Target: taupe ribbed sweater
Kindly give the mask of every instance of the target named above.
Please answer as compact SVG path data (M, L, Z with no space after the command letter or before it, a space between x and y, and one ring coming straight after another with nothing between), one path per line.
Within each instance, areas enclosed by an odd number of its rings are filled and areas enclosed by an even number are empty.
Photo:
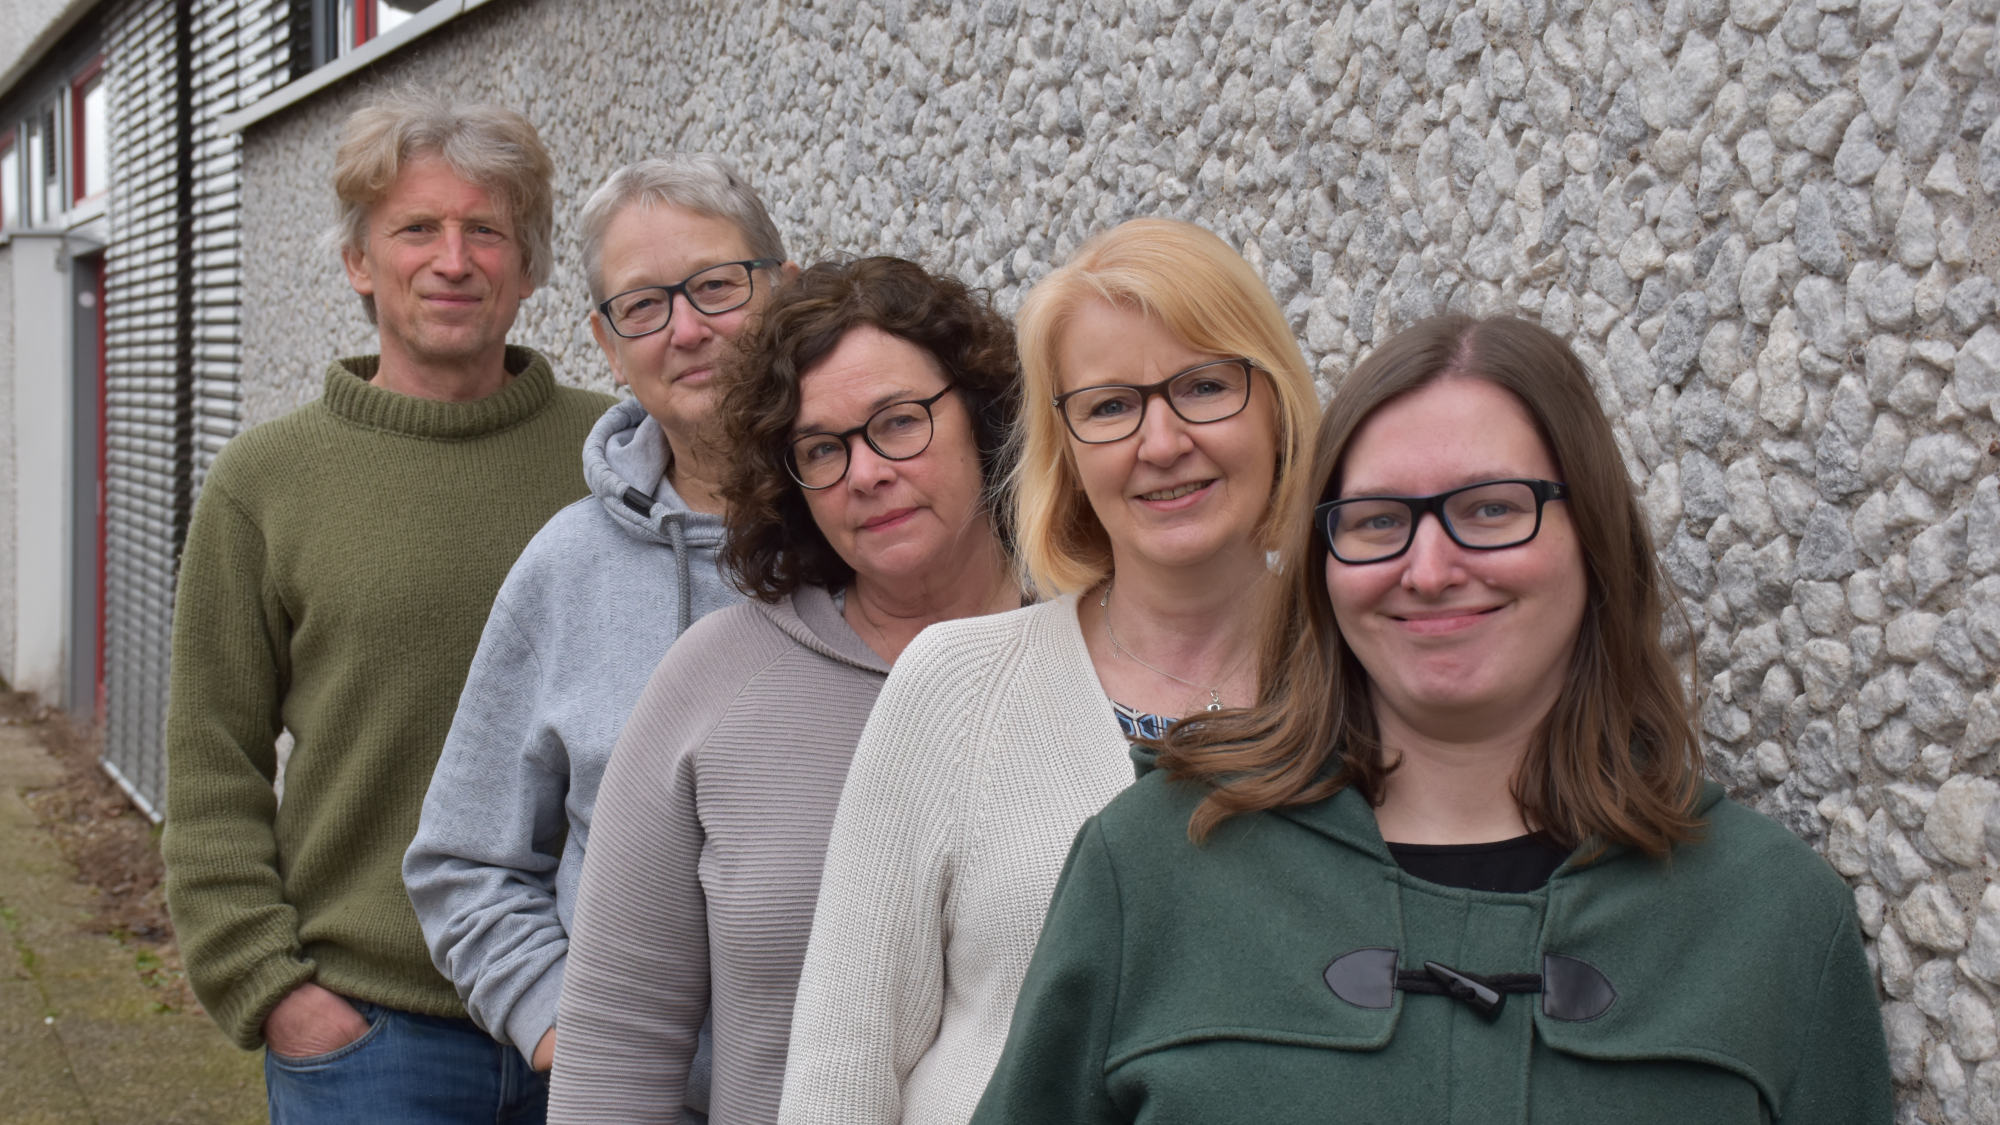
M669 650L637 703L604 776L585 860L557 1025L557 1051L549 1120L582 1123L677 1122L690 1058L705 1014L713 1013L712 1121L734 1125L775 1121L785 1064L793 1000L818 892L824 849L853 750L889 668L848 626L826 591L809 588L775 605L752 602L717 611L693 625Z

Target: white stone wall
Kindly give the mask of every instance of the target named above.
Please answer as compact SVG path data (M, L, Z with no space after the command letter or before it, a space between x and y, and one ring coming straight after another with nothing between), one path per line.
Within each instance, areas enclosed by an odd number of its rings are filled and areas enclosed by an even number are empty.
M1329 385L1378 339L1434 310L1522 311L1572 340L1593 367L1693 629L1705 740L1716 777L1814 843L1853 884L1877 962L1905 1120L2000 1121L2000 887L1990 886L2000 843L2000 326L1994 319L2000 251L2000 65L1994 0L1423 0L1259 4L1133 0L647 5L527 0L469 17L381 73L524 107L556 150L563 198L557 279L525 308L517 336L549 349L572 380L607 383L585 329L572 214L591 185L622 161L680 146L733 153L764 189L796 255L899 251L995 288L1005 306L1090 233L1131 215L1162 213L1198 220L1242 248L1268 280ZM357 84L252 128L245 141L248 416L262 420L317 393L319 364L372 338L329 256L315 248L336 122L366 91Z

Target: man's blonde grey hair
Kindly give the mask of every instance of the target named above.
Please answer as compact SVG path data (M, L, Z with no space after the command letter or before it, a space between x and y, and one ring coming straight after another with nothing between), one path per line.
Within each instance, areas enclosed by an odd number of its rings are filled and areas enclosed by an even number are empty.
M366 253L369 210L391 191L405 163L427 157L440 158L456 176L495 195L520 246L526 275L537 288L546 283L552 267L553 205L552 162L533 124L516 111L488 104L455 104L437 92L408 88L385 94L348 117L342 129L332 180L339 206L335 234L340 250ZM372 324L376 316L372 297L361 298Z
M787 259L780 235L755 189L728 161L708 153L677 153L627 164L613 172L585 203L581 215L583 268L593 304L605 299L602 271L603 243L610 223L626 206L636 203L646 206L669 205L729 221L740 231L751 259Z

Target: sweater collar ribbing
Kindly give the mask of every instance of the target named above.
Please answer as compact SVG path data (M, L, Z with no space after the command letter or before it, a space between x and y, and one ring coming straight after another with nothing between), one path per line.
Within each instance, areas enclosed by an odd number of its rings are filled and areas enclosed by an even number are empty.
M369 355L339 359L330 364L324 384L323 405L338 417L365 428L424 439L451 441L477 438L509 428L533 416L553 398L555 386L551 365L544 356L528 348L508 345L503 363L514 377L498 392L472 402L452 403L395 393L368 383L379 367L379 356Z

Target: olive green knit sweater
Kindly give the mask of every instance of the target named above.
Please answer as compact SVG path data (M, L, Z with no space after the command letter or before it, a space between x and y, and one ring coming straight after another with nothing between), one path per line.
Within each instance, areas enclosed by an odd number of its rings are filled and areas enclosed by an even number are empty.
M400 877L400 866L495 592L525 543L555 511L586 493L579 452L590 427L612 400L555 383L547 360L526 349L508 348L509 384L486 399L456 404L399 395L370 385L374 356L334 362L320 400L231 440L209 474L187 535L177 595L167 736L169 770L164 850L170 908L191 981L200 1000L240 1047L258 1046L265 1016L287 992L308 979L350 997L433 1015L464 1015L452 985L434 969ZM295 737L278 799L275 742L282 728Z

